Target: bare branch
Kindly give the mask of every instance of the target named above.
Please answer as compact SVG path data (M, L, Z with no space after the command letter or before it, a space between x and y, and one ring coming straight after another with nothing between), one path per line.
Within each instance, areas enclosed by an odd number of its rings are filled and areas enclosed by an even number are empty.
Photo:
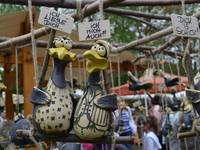
M115 4L115 6L159 6L176 5L181 5L181 0L127 0L118 4ZM33 5L36 6L43 6L52 7L67 8L76 9L76 1L74 0L62 0L64 1L58 0L32 0ZM0 3L10 4L27 5L27 0L0 0ZM200 3L200 1L198 0L185 0L185 3L188 4ZM83 6L90 4L96 1L97 0L83 0Z
M29 33L27 34L13 38L8 41L7 41L0 43L0 49L10 46L11 42L14 45L20 43L27 44L25 43L30 42L31 36L31 34ZM95 1L95 2L85 7L85 9L81 9L85 11L82 11L84 17L88 16L98 11L99 7L99 1ZM35 37L36 38L38 38L47 34L50 32L50 29L46 27L43 27L34 31ZM113 4L118 3L124 0L105 0L103 1L104 3L104 8L106 8ZM76 20L81 19L76 16L76 13L72 14L71 17L72 17ZM23 0L18 0L21 1Z
M166 43L162 45L158 48L153 51L153 55L154 54L158 53L162 51L168 47L172 45L176 42L182 38L177 36L168 41Z
M173 32L172 27L168 27L167 29L164 29L149 36L147 36L143 38L133 41L124 46L122 46L116 49L112 49L114 50L111 52L115 53L119 53L122 52L126 50L142 44L152 41L167 35L171 34Z
M27 33L29 34L24 34L24 35L12 38L11 38L8 40L0 43L0 47L1 49L7 47L15 45L19 43L21 44L25 44L30 42L31 38L31 33ZM49 33L50 32L50 28L41 28L39 29L34 31L35 38L38 38Z
M145 24L150 27L157 30L158 28L154 26L154 25L149 22L145 20L134 16L121 15L119 16L130 18L128 19L132 19L143 23L144 24Z
M114 48L112 52L115 53L119 53L126 50L133 48L136 46L144 44L148 42L150 42L154 40L158 39L164 36L171 34L173 31L172 26L171 26L167 28L152 34L149 36L147 36L143 38L133 41L124 46L119 47L115 49ZM200 16L200 12L197 13L192 16L199 18Z
M132 16L141 17L153 19L167 20L171 20L170 16L159 15L155 14L147 13L135 11L125 9L115 8L111 7L113 8L109 7L111 8L108 8L104 11L106 12L119 15L125 15Z

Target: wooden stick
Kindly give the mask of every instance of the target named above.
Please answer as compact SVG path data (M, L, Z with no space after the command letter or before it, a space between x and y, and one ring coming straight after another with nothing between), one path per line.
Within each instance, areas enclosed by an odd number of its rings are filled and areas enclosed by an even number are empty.
M38 88L42 88L43 83L45 79L46 74L48 67L50 57L48 53L48 50L51 46L52 48L54 38L56 33L56 30L52 29L51 30L49 38L49 41L45 52L44 61L42 67L42 71L39 81Z
M17 37L11 38L8 40L0 43L0 48L3 48L8 47L13 45L17 45L18 43L25 44L31 41L31 33L27 33L29 34L25 34ZM38 38L47 34L50 32L50 28L43 27L43 28L38 29L34 31L35 38Z
M67 142L78 143L76 142L81 143L97 143L102 144L100 143L108 144L112 144L112 136L108 136L98 139L88 140L90 139L84 139L84 140L77 137L77 136L73 134L69 134L65 137L52 137L52 138L41 136L43 135L36 135L36 137L42 140L49 140L54 141ZM119 136L121 137L116 137L116 143L123 144L127 143L131 144L132 143L133 145L134 139L132 136Z
M170 34L173 32L173 31L171 26L167 28L155 33L140 39L133 41L129 43L124 46L119 47L115 49L114 48L112 52L115 53L120 53L124 51L135 47L136 46L141 45L146 43L160 38Z
M114 4L117 6L158 6L175 5L181 5L181 0L127 0L118 4ZM72 0L66 0L62 2L59 0L33 0L32 2L34 6L43 6L52 7L67 8L76 9L76 1ZM0 3L10 4L27 5L27 0L0 0ZM189 4L200 3L200 1L198 0L185 0L185 4ZM83 0L82 5L85 6L86 4L90 4L97 0Z
M197 136L197 134L196 133L192 131L193 132L189 132L177 133L177 138L182 139L180 138L190 137Z
M166 20L171 20L171 17L169 16L160 15L148 13L141 12L135 11L124 9L109 7L111 8L108 8L104 11L106 12L119 15L125 15L132 16L141 17L153 19Z
M138 17L125 15L120 15L119 13L120 16L129 18L130 19L135 20L147 25L148 26L156 30L158 29L158 28L149 22L145 20Z

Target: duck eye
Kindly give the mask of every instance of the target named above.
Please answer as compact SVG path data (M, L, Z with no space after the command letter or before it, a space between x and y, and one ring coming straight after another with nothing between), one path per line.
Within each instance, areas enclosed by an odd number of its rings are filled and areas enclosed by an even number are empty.
M97 48L97 52L100 56L105 57L106 53L106 50L104 46L101 46Z
M100 45L98 44L96 44L92 46L93 51L94 50L97 50L98 49Z
M72 46L72 42L69 40L65 40L64 43L64 47L69 50L70 50Z

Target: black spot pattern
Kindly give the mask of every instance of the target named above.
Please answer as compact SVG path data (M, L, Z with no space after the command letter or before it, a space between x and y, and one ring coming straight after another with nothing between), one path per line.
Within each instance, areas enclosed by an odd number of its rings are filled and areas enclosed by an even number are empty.
M51 117L52 122L54 119L55 121L55 117Z

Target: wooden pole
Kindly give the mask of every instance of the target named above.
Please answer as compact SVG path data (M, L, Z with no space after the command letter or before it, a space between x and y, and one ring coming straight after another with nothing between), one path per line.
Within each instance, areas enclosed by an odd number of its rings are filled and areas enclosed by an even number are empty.
M6 87L5 94L5 100L6 114L6 118L9 120L13 120L14 116L14 108L12 96L12 87L13 83L11 83L12 76L11 67L12 65L7 62L9 62L9 58L11 57L7 56L4 56L4 83L7 88Z
M22 51L22 62L23 72L22 70L23 78L23 87L24 103L24 115L26 116L32 113L32 104L30 102L30 96L32 92L32 88L34 87L34 72L33 61L31 51L29 48L24 48L20 51Z
M115 4L115 6L158 6L175 5L181 5L181 0L127 0L118 4ZM33 2L32 2L34 6L41 6L54 7L67 8L76 9L76 1L74 0L67 0L63 1L57 0L33 0ZM27 5L27 0L0 0L0 3L10 4ZM198 0L185 0L185 3L188 4L200 3L200 1ZM97 0L83 0L82 5L85 6L86 4L90 4Z
M39 135L35 135L38 139L45 140L57 141L62 142L79 143L95 143L95 144L97 143L102 144L100 143L108 144L112 144L112 138L114 137L110 136L106 136L102 138L90 140L88 139L81 139L76 136L77 135L71 134L69 134L65 137L60 137L62 138L57 137L51 138L51 139L43 137L45 136ZM128 143L133 144L134 141L134 137L132 136L119 136L121 137L116 137L116 143L123 144Z
M133 16L147 18L152 19L167 20L171 20L171 17L169 16L160 15L156 14L147 13L136 11L129 10L127 9L123 9L110 7L108 8L104 11L112 14L123 15Z

